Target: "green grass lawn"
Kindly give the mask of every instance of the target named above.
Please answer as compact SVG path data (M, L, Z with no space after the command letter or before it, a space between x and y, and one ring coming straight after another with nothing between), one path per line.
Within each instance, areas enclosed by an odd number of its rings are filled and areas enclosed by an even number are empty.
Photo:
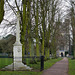
M13 61L13 59L11 58L0 58L0 69L12 63Z
M38 72L37 74L37 72L25 71L0 71L0 75L41 75L42 72Z
M41 75L42 73L43 72L39 72L37 73L38 72L29 71L0 71L0 75ZM58 61L62 59L60 58L56 59L51 59L47 61L44 62L44 69L48 69L49 68ZM5 59L7 58L0 58L0 69L6 66L7 65L12 63L12 59L11 58ZM34 68L35 69L40 70L40 62L36 63L38 64L27 64L30 66ZM9 62L8 63L8 61L9 61Z
M69 59L69 70L68 74L71 75L75 75L75 60L73 60Z
M56 63L56 62L61 60L63 58L59 58L55 59L51 59L47 61L44 62L44 66L45 64L44 69L48 69L49 68Z
M62 59L60 58L56 59L51 59L44 62L44 69L48 69L49 68L58 61L60 61ZM40 62L37 62L37 64L28 64L28 66L33 67L31 68L36 69L40 70Z

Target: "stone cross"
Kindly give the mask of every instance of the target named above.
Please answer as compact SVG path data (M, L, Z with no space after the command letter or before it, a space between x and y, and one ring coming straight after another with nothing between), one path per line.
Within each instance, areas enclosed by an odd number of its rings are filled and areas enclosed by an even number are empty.
M13 52L14 62L14 70L27 70L25 69L31 70L33 68L28 67L28 66L23 64L22 61L22 45L20 41L20 15L18 11L17 13L16 17L17 15L17 19L16 32L16 41L13 48Z
M10 70L20 70L18 71L23 70L29 70L33 69L28 66L23 64L22 61L22 45L20 41L20 15L18 11L17 13L16 17L17 15L17 19L16 32L16 41L13 46L13 59L14 57L13 62L12 64L7 66L4 68L3 67L3 71L4 69L7 70L5 69Z
M22 45L20 41L20 15L18 11L17 14L16 17L17 15L17 19L16 32L16 41L13 48L13 52L14 62L14 70L17 70L19 66L20 67L22 63ZM18 64L20 65L17 65ZM17 66L18 66L18 67L17 68Z
M16 43L21 44L20 41L20 15L17 11L17 15L15 16L17 16L17 20L16 31Z

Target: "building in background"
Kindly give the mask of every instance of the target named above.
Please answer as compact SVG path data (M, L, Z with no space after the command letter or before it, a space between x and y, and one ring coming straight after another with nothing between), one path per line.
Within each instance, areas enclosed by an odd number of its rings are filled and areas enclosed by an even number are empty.
M59 46L58 44L59 47L58 48L57 55L61 57L65 57L69 55L69 48L70 44L70 40L69 36L70 38L69 25L69 20L67 18L62 24L61 26L60 24L60 32L59 30L60 34L58 40L59 38Z

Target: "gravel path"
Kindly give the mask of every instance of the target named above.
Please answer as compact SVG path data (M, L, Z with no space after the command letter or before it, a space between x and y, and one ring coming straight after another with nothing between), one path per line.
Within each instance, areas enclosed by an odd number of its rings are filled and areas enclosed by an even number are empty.
M67 58L63 58L63 59L55 64L50 68L46 70L44 70L42 75L68 75L67 71L68 73L68 59Z

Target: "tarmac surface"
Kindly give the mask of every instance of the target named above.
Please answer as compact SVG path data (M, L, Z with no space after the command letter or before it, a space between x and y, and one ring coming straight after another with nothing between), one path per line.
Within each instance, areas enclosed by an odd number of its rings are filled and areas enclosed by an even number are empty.
M60 61L56 63L50 68L46 70L43 71L42 75L68 75L68 59L66 57L64 58Z

